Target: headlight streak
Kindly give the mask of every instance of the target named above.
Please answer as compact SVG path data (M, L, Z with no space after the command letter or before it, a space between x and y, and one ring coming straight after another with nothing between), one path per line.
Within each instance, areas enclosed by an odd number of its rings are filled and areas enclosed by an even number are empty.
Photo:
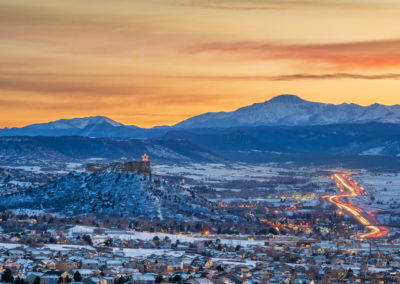
M340 199L350 197L356 197L362 195L361 191L366 195L368 195L364 187L360 186L344 174L339 174L335 173L333 177L336 181L336 186L339 188L340 192L346 192L342 189L347 189L348 193L344 193L339 195L327 196L322 196L328 199L328 201L336 205L337 207L346 211L355 217L359 222L370 230L370 232L357 236L361 239L381 237L385 235L390 231L385 227L382 226L381 227L374 214L370 212L366 212L360 208L349 202L344 202Z

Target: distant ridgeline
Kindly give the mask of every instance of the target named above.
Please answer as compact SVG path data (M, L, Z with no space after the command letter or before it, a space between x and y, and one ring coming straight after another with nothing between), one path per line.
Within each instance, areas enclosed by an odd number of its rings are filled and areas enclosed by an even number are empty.
M151 168L150 161L132 161L128 162L117 162L104 164L102 163L88 163L86 166L85 170L88 172L99 172L108 170L113 171L117 171L130 172L140 174L146 174L151 175Z

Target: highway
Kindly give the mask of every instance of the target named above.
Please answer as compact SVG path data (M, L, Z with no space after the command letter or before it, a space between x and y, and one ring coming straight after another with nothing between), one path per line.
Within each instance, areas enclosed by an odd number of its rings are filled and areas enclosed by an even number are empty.
M368 195L368 193L363 186L359 185L348 176L344 173L335 173L332 177L335 182L341 193L341 194L329 196L325 196L329 201L334 204L339 208L349 213L358 220L358 222L365 226L370 232L356 236L360 239L374 238L378 238L385 235L390 231L385 227L380 225L375 216L372 212L367 212L348 201L348 198L352 198L363 195Z

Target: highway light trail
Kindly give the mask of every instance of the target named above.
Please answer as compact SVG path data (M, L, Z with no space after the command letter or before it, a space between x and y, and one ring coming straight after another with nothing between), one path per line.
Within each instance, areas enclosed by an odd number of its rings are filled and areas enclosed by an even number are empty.
M334 204L339 208L349 213L355 217L359 222L370 230L370 232L357 236L361 239L372 238L377 238L385 235L390 231L385 227L381 226L377 220L374 214L370 212L366 212L360 208L356 207L355 205L348 201L343 201L343 199L351 197L355 197L368 194L364 187L360 186L354 181L344 173L339 174L335 173L332 178L336 181L337 186L342 194L330 196L326 196L330 202Z

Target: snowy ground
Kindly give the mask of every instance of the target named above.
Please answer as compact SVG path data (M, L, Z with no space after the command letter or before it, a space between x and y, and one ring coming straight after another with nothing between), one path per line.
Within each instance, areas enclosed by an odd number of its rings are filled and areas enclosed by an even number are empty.
M0 248L2 247L8 249L13 249L19 247L25 247L25 246L21 244L11 243L0 243Z
M274 166L274 164L260 164L252 165L254 164L235 163L230 165L213 163L193 163L193 164L181 166L182 165L152 165L153 171L155 174L166 175L180 175L199 181L236 180L245 179L260 180L265 180L265 178L277 176L281 172L287 172L291 170Z
M369 189L373 190L377 193L382 194L387 196L389 195L400 196L400 178L399 174L393 173L374 173L366 172L368 173L363 173L358 177L357 177L367 190L368 191Z
M244 259L245 260L238 262L240 261L234 261L231 259L217 258L213 258L213 262L220 262L225 264L238 265L248 265L254 267L255 267L257 262L255 261L248 260Z
M400 178L397 174L389 173L378 173L365 172L354 177L360 184L364 186L368 193L375 198L374 204L377 208L386 209L391 208L387 206L398 204L400 206L400 200L399 202L400 194ZM392 207L391 209L396 209Z
M178 240L182 242L192 242L204 240L215 240L218 236L214 236L194 235L178 235L162 233L139 232L127 231L124 232L108 230L103 234L98 235L94 235L94 231L95 227L75 226L68 231L71 233L93 234L94 236L92 238L95 243L103 242L108 238L119 238L125 240L132 240L136 239L145 240L152 240L156 235L161 239L168 237L172 242L176 242ZM225 243L234 245L249 246L255 246L264 244L264 240L248 240L243 238L246 236L241 236L241 238L234 238L230 239L226 238L221 238L221 243Z
M147 257L153 255L159 255L157 256L163 255L176 257L180 257L186 254L185 253L184 251L178 251L159 249L137 249L125 248L121 249L117 248L114 248L113 251L123 251L127 257ZM185 255L188 256L190 255Z
M50 249L54 251L75 250L73 249L82 249L95 250L90 246L73 245L61 244L46 244L45 247Z
M370 210L375 210L378 214L378 220L383 224L400 224L400 176L396 173L385 173L363 172L355 177L358 182L361 183L374 199L371 205L371 198L364 198L363 203L364 203L364 207ZM392 231L397 230L396 228L391 228Z
M32 217L32 216L36 216L40 214L42 214L46 211L42 210L28 209L21 208L19 209L14 209L11 211L15 214L20 215L26 215Z

